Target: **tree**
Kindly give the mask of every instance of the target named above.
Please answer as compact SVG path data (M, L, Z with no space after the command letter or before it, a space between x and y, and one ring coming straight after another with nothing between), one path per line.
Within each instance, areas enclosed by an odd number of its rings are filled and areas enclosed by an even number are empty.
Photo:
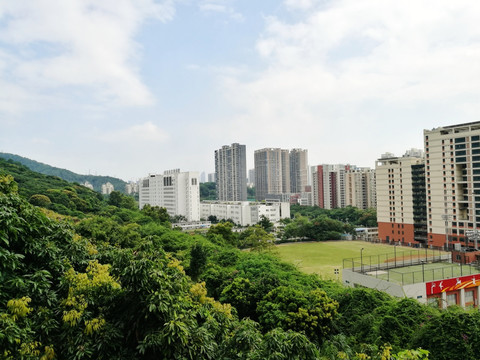
M149 204L145 204L143 208L141 210L142 214L148 216L153 220L162 224L169 223L170 219L170 217L168 213L166 208L157 206L152 206Z
M209 216L208 216L207 220L211 222L213 224L217 224L219 222L217 217L215 215L211 215Z
M197 279L199 275L203 270L207 263L208 255L208 251L206 247L201 244L197 242L190 250L190 264L188 269L188 273L193 279Z
M224 288L221 294L220 301L223 302L229 303L237 309L239 318L243 318L247 317L252 319L256 318L255 310L256 306L253 295L252 291L253 289L250 280L240 277L236 277L231 283Z
M207 237L211 239L215 237L215 235L219 235L226 243L231 245L236 246L238 241L237 236L233 231L233 224L229 222L222 222L215 225L212 225L207 232Z
M264 250L273 247L275 239L273 235L268 233L259 225L255 225L249 227L245 230L239 235L239 247L244 248L249 248L252 250Z
M273 290L265 296L264 300L260 302L258 306L259 320L262 325L267 331L277 327L305 333L309 339L320 344L331 331L333 326L333 321L337 313L338 303L327 296L325 292L319 289L312 290L307 293L296 290L290 287L282 286Z
M272 232L274 228L274 224L264 215L261 215L260 220L258 223L266 232Z
M11 175L2 175L4 176L0 176L0 192L6 194L14 194L18 192L18 186L14 179Z
M169 218L171 223L175 223L186 222L187 220L187 218L183 215L178 214Z
M466 312L459 308L451 307L435 316L425 323L416 334L412 344L415 347L420 347L429 350L432 358L442 360L462 358L472 360L477 359L480 351L480 321L480 313L475 310Z
M108 204L121 208L125 208L128 209L133 210L137 208L137 205L133 197L120 193L122 192L116 191L112 191L109 196L108 200Z
M49 197L44 195L39 194L35 194L30 197L29 202L33 205L46 208L47 207L51 204L51 201Z

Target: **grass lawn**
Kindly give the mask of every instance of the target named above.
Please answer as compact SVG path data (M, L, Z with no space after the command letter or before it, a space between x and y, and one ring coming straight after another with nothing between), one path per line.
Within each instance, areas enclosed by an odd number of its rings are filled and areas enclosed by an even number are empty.
M276 246L276 252L281 259L295 265L302 271L309 273L315 273L324 279L337 279L341 280L343 263L342 260L348 258L360 257L360 252L363 247L364 249L362 254L365 262L368 257L375 255L379 255L389 253L393 254L395 248L391 245L380 244L361 241L328 241L326 242L310 242L281 244ZM397 255L404 251L414 250L410 247L405 247L397 246ZM339 269L339 276L334 274L335 268Z

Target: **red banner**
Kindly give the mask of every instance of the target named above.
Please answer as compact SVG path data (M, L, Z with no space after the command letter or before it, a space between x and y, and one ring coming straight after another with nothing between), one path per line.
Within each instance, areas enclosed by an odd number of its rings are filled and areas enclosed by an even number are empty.
M472 275L440 280L426 283L426 290L427 296L440 293L458 290L463 288L467 288L476 287L480 285L480 274L475 274L477 275Z

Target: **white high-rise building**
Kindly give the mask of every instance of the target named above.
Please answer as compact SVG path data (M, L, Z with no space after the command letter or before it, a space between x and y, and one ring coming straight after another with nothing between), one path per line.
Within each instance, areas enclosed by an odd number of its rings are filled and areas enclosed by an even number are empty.
M138 183L134 182L130 182L125 185L125 192L128 194L133 194L138 193Z
M208 173L207 178L208 182L216 182L216 174L214 173Z
M222 201L247 201L247 183L246 160L246 146L234 142L231 146L225 145L220 149L215 151L215 170L216 176L217 198Z
M182 172L178 169L163 172L165 174L153 174L140 180L139 185L139 206L141 210L147 204L154 206L164 207L170 216L181 215L185 216L188 221L200 221L200 215L199 172Z

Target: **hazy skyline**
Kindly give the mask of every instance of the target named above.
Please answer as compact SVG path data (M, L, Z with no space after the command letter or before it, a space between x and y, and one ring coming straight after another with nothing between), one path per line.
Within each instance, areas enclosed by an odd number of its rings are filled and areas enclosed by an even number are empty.
M372 167L383 152L401 155L409 148L423 148L423 129L480 120L480 65L480 3L473 1L453 2L444 0L407 2L384 0L322 0L246 1L232 0L119 0L17 1L0 0L0 150L76 172L116 176L128 181L177 167L185 171L214 172L214 150L233 143L245 144L247 149L247 169L253 168L253 152L268 147L308 149L309 165L325 163L346 163Z

